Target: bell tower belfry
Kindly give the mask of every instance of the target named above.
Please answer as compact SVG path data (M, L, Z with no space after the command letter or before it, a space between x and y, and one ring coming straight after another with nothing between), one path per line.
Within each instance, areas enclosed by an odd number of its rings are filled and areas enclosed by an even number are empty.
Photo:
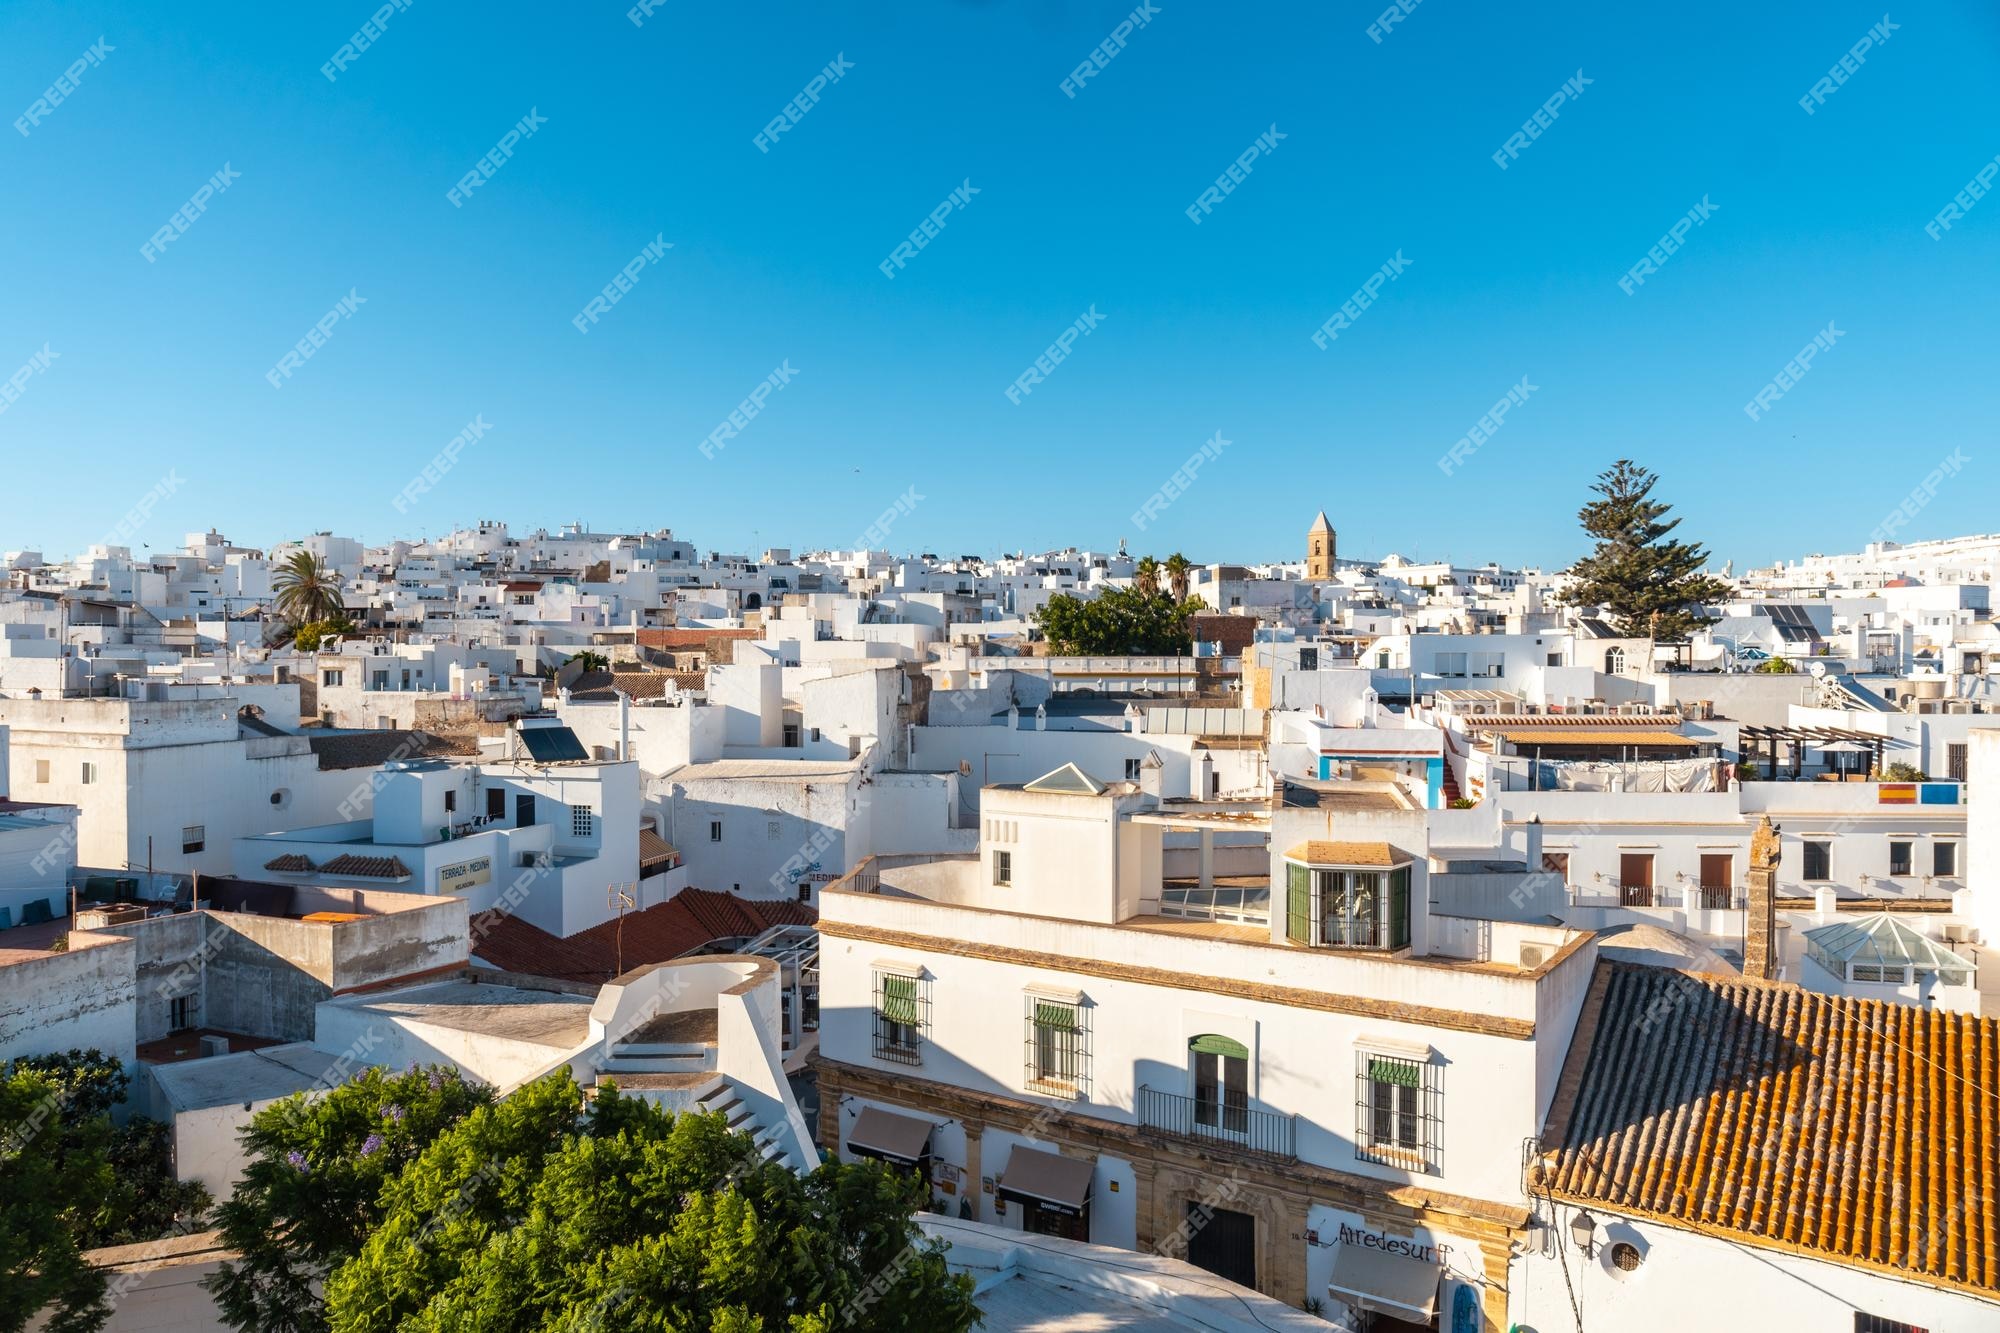
M1306 575L1308 579L1330 579L1336 558L1337 542L1336 533L1322 510L1317 516L1308 534L1308 549Z

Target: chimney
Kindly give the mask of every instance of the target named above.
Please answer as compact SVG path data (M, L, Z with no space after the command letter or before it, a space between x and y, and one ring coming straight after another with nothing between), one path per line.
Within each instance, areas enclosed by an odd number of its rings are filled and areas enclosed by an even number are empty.
M1775 890L1780 851L1779 833L1765 814L1753 833L1748 874L1744 975L1765 980L1776 979L1778 961L1774 958L1775 940Z

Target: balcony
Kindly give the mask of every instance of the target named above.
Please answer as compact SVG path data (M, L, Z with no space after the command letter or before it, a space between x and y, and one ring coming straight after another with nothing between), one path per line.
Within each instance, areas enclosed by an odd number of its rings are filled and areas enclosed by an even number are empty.
M1137 1108L1142 1125L1183 1141L1222 1145L1289 1161L1295 1159L1295 1117L1155 1090L1143 1085L1138 1091Z

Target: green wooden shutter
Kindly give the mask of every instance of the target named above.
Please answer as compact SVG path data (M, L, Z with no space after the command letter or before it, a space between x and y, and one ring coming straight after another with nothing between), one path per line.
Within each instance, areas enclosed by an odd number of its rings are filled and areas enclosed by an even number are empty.
M1413 1062L1390 1059L1370 1059L1368 1066L1368 1076L1371 1082L1389 1084L1412 1088L1420 1087L1420 1067Z
M917 978L890 974L882 976L881 989L881 1015L889 1021L914 1026L918 1025Z
M1227 1037L1214 1034L1205 1034L1192 1039L1189 1043L1190 1051L1196 1054L1207 1054L1243 1060L1247 1060L1248 1052L1246 1046Z
M1302 865L1288 863L1287 937L1296 942L1311 943L1310 896L1311 875L1308 868Z
M1074 1006L1040 1002L1038 1000L1035 1011L1035 1022L1037 1027L1060 1030L1073 1031L1077 1027L1076 1014Z

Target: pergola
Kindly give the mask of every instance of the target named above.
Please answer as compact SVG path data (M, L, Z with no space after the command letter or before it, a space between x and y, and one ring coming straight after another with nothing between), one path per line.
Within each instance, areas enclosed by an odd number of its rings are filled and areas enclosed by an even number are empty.
M1802 774L1804 749L1809 744L1825 745L1844 742L1861 746L1872 754L1871 771L1880 772L1883 767L1883 753L1890 739L1886 736L1840 727L1814 726L1744 726L1739 733L1741 755L1745 762L1756 763L1760 751L1768 749L1771 759L1771 772L1774 778L1781 756L1781 746L1790 744L1790 773L1792 780L1798 780Z

